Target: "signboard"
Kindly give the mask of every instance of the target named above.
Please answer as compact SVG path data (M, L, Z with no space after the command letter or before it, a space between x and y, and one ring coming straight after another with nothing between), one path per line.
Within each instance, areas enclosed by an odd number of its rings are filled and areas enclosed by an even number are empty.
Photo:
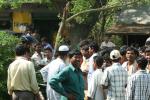
M20 11L16 12L13 12L13 16L12 14L13 20L13 31L18 33L23 32L26 30L26 26L30 25L32 22L31 13L26 11Z

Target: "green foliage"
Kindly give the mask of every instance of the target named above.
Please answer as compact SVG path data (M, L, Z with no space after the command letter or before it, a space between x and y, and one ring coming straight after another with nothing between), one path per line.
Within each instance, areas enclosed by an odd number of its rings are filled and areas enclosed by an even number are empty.
M9 97L7 93L7 84L6 86L7 78L7 70L9 65L12 61L13 60L15 55L14 56L14 51L13 51L15 46L20 40L14 36L6 33L7 32L0 32L0 77L1 75L0 80L1 80L0 83L0 100L9 100L8 97Z
M116 48L120 48L123 44L123 41L121 37L117 35L113 35L111 38L112 42L118 47Z
M51 4L52 2L51 1L53 0L0 0L0 8L2 9L9 5L9 7L14 9L15 8L20 8L23 3L44 3Z
M92 8L92 3L93 5L95 0L89 1L91 0L72 0L73 8L72 6L71 13L74 14L75 14L84 10L86 10ZM78 16L75 18L76 22L81 23L85 22L88 18L89 13L88 15L87 13L85 14L84 14L80 16Z

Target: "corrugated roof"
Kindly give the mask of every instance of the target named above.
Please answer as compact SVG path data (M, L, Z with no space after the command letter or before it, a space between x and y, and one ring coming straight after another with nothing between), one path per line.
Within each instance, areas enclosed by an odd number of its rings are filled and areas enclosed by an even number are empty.
M111 27L111 28L107 30L107 34L111 34L109 33L114 34L123 34L121 35L127 34L138 35L136 34L141 35L145 35L150 34L150 24L149 26L147 25L125 25L121 24L119 25L115 25Z

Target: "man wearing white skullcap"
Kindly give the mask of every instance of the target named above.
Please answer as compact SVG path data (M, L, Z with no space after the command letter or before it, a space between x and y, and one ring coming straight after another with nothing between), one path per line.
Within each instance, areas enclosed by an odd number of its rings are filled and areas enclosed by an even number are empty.
M47 81L47 89L46 87L47 95L47 100L60 100L61 95L53 90L48 83L48 80L50 80L52 76L53 76L57 73L61 71L66 65L65 60L66 62L68 51L69 53L69 47L65 45L61 45L58 49L58 54L56 59L55 59L46 66L40 70L41 73L43 77L43 79L46 83Z

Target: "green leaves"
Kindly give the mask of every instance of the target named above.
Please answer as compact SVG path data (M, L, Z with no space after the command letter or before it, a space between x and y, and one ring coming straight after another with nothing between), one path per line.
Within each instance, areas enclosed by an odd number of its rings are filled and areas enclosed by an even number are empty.
M7 77L7 70L10 63L11 63L15 56L14 49L17 43L19 43L20 40L16 37L15 36L5 32L1 31L0 32L0 77L1 75L0 80L1 80L0 83L0 100L9 100L7 94L8 96L7 91L6 83Z
M72 4L73 6L71 10L71 14L75 14L84 10L86 10L92 8L92 4L93 4L95 0L93 0L91 3L90 0L72 0ZM82 23L83 22L87 19L89 14L84 14L80 16L78 16L75 18L78 23Z

